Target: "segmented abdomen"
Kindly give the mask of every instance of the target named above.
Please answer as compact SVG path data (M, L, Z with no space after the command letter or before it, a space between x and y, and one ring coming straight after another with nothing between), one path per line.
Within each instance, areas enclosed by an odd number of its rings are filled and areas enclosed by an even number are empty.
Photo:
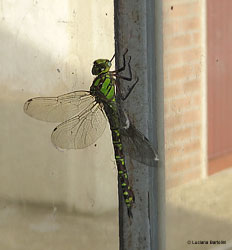
M134 195L129 183L127 171L125 164L125 157L123 153L123 146L121 140L120 129L119 131L120 125L119 116L117 108L117 105L115 101L114 101L109 102L104 104L104 109L108 118L110 124L110 128L112 133L112 139L114 148L115 156L118 172L119 179L121 184L124 198L128 211L129 218L130 217L132 217L131 208L135 200Z
M131 217L132 217L131 207L135 200L133 191L130 186L128 178L127 170L125 164L125 157L123 153L123 149L121 141L121 138L119 130L114 128L115 129L111 129L114 149L116 162L118 170L118 174L120 182L122 187L124 199L128 210L128 216Z

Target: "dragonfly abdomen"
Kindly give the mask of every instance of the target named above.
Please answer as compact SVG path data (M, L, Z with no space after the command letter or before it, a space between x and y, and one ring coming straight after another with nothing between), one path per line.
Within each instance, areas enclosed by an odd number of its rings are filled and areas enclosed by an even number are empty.
M125 164L125 157L123 153L123 148L122 146L120 133L119 129L111 129L114 149L116 162L118 171L118 175L121 185L125 202L128 210L128 213L129 217L132 217L131 207L135 200L133 191L130 186L128 177L127 170Z
M112 140L114 148L115 156L118 172L119 181L120 181L123 193L124 198L127 208L129 217L133 217L132 216L131 208L135 200L133 191L129 183L129 181L126 167L125 162L125 157L123 151L123 147L121 139L119 114L116 102L115 100L111 100L113 101L103 103L105 112L108 118L112 135Z

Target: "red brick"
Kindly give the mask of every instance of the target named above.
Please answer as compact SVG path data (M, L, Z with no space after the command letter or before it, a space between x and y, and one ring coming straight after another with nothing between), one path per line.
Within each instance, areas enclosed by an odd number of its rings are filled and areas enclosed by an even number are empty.
M192 101L193 105L200 106L202 105L202 98L200 94L197 95L196 94L193 98L192 96Z
M165 47L164 53L166 53L166 49L173 48L181 48L186 47L192 44L193 43L192 39L192 35L190 34L184 34L179 36L168 38L170 39L165 39L164 42L164 49Z
M180 146L174 146L172 147L171 147L165 150L165 156L167 161L172 160L170 159L181 157L183 154L183 148Z
M165 38L167 38L169 36L177 35L181 33L184 33L192 31L199 31L201 28L201 19L198 17L192 17L194 18L190 18L182 20L176 20L171 22L165 23L164 24L164 30Z
M164 57L164 63L171 66L173 65L184 64L184 63L189 64L189 63L198 61L200 64L202 50L200 49L202 48L191 48L189 49L183 50L173 53L167 53Z
M170 140L171 142L175 142L184 140L190 138L191 138L192 134L192 128L190 127L186 128L182 128L176 131L172 131L169 135L166 135L167 140Z
M180 160L176 162L171 164L170 169L171 172L176 173L181 172L190 168L195 168L200 166L201 160L200 155L195 155L193 158L192 156L187 158L181 159Z
M196 79L199 74L199 69L198 65L194 64L195 65L186 65L178 67L171 69L170 70L170 78L169 76L170 81L172 81L183 80L183 79L187 80L195 77Z
M176 17L186 17L199 15L200 11L200 3L198 2L187 2L185 3L169 4L170 7L169 16ZM171 8L172 5L172 10Z
M196 109L198 110L194 110L188 111L183 114L182 115L182 119L181 121L186 124L191 123L198 121L201 121L201 114L200 110Z
M199 179L201 175L201 171L200 168L194 168L193 170L188 172L189 173L184 173L183 175L179 175L172 178L166 180L166 187L167 189L183 184L187 183L194 180Z
M183 86L184 92L187 93L195 91L200 91L201 84L201 80L199 79L193 79L195 80L187 81L183 84Z
M201 109L202 102L201 77L201 58L202 53L201 44L201 21L200 0L163 0L164 18L164 66L165 86L164 90L165 96L165 135L167 179L167 188L179 185L200 177L201 173L200 167L201 161L201 145L202 127L201 120L202 116Z
M200 139L198 139L196 140L184 145L184 154L188 154L199 151L200 154L201 148L201 143Z
M192 35L193 37L193 43L196 44L201 44L201 38L202 40L201 35L201 33L200 32L196 32Z
M182 116L180 115L174 115L176 116L167 117L164 122L165 124L165 130L167 130L178 127L182 124Z
M184 96L184 97L172 100L171 99L170 107L171 105L171 110L174 112L181 112L183 110L192 106L192 97L190 96Z
M194 125L196 126L192 127L192 136L195 137L201 137L202 135L202 125L200 124L198 125Z
M164 89L164 93L165 99L170 98L174 97L172 96L176 96L183 95L184 94L184 90L183 85L182 83L177 83L179 84L175 84L167 86Z

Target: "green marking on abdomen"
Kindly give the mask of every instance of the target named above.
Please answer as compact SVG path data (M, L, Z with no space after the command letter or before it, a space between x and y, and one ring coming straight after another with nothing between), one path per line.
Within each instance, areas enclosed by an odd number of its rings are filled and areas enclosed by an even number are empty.
M112 113L108 112L110 113L109 121L110 119L110 126L112 134L112 138L114 149L115 154L115 158L118 170L118 174L122 189L125 202L127 207L129 208L131 207L133 202L134 202L134 197L133 192L130 186L129 185L129 181L127 171L125 164L125 158L123 152L123 146L121 140L120 130L118 129L119 123L119 118L117 112L117 108L116 106L115 113L113 107L112 109Z
M116 161L117 162L118 162L122 164L124 167L125 163L125 160L124 159L120 157L118 159L115 155Z

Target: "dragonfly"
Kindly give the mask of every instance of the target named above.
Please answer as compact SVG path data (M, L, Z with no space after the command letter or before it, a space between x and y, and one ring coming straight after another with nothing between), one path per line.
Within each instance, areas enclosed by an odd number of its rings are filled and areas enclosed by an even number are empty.
M130 185L125 160L124 150L133 159L148 166L155 166L154 161L158 160L158 156L148 140L133 124L126 113L120 106L120 101L126 100L136 85L139 79L137 78L130 88L127 89L127 94L121 91L119 82L121 78L127 81L133 81L132 72L130 64L131 56L126 64L127 49L123 55L123 66L117 70L111 71L112 61L115 55L110 60L106 59L98 59L93 62L92 73L95 77L89 91L82 90L70 92L56 97L35 97L25 102L24 107L24 112L28 115L36 119L48 122L59 123L52 132L51 137L51 141L57 148L64 149L80 149L85 148L96 142L96 141L103 133L108 121L112 135L112 140L119 179L129 218L133 216L132 211L132 207L135 202L135 198L134 193ZM129 76L121 75L128 65Z

